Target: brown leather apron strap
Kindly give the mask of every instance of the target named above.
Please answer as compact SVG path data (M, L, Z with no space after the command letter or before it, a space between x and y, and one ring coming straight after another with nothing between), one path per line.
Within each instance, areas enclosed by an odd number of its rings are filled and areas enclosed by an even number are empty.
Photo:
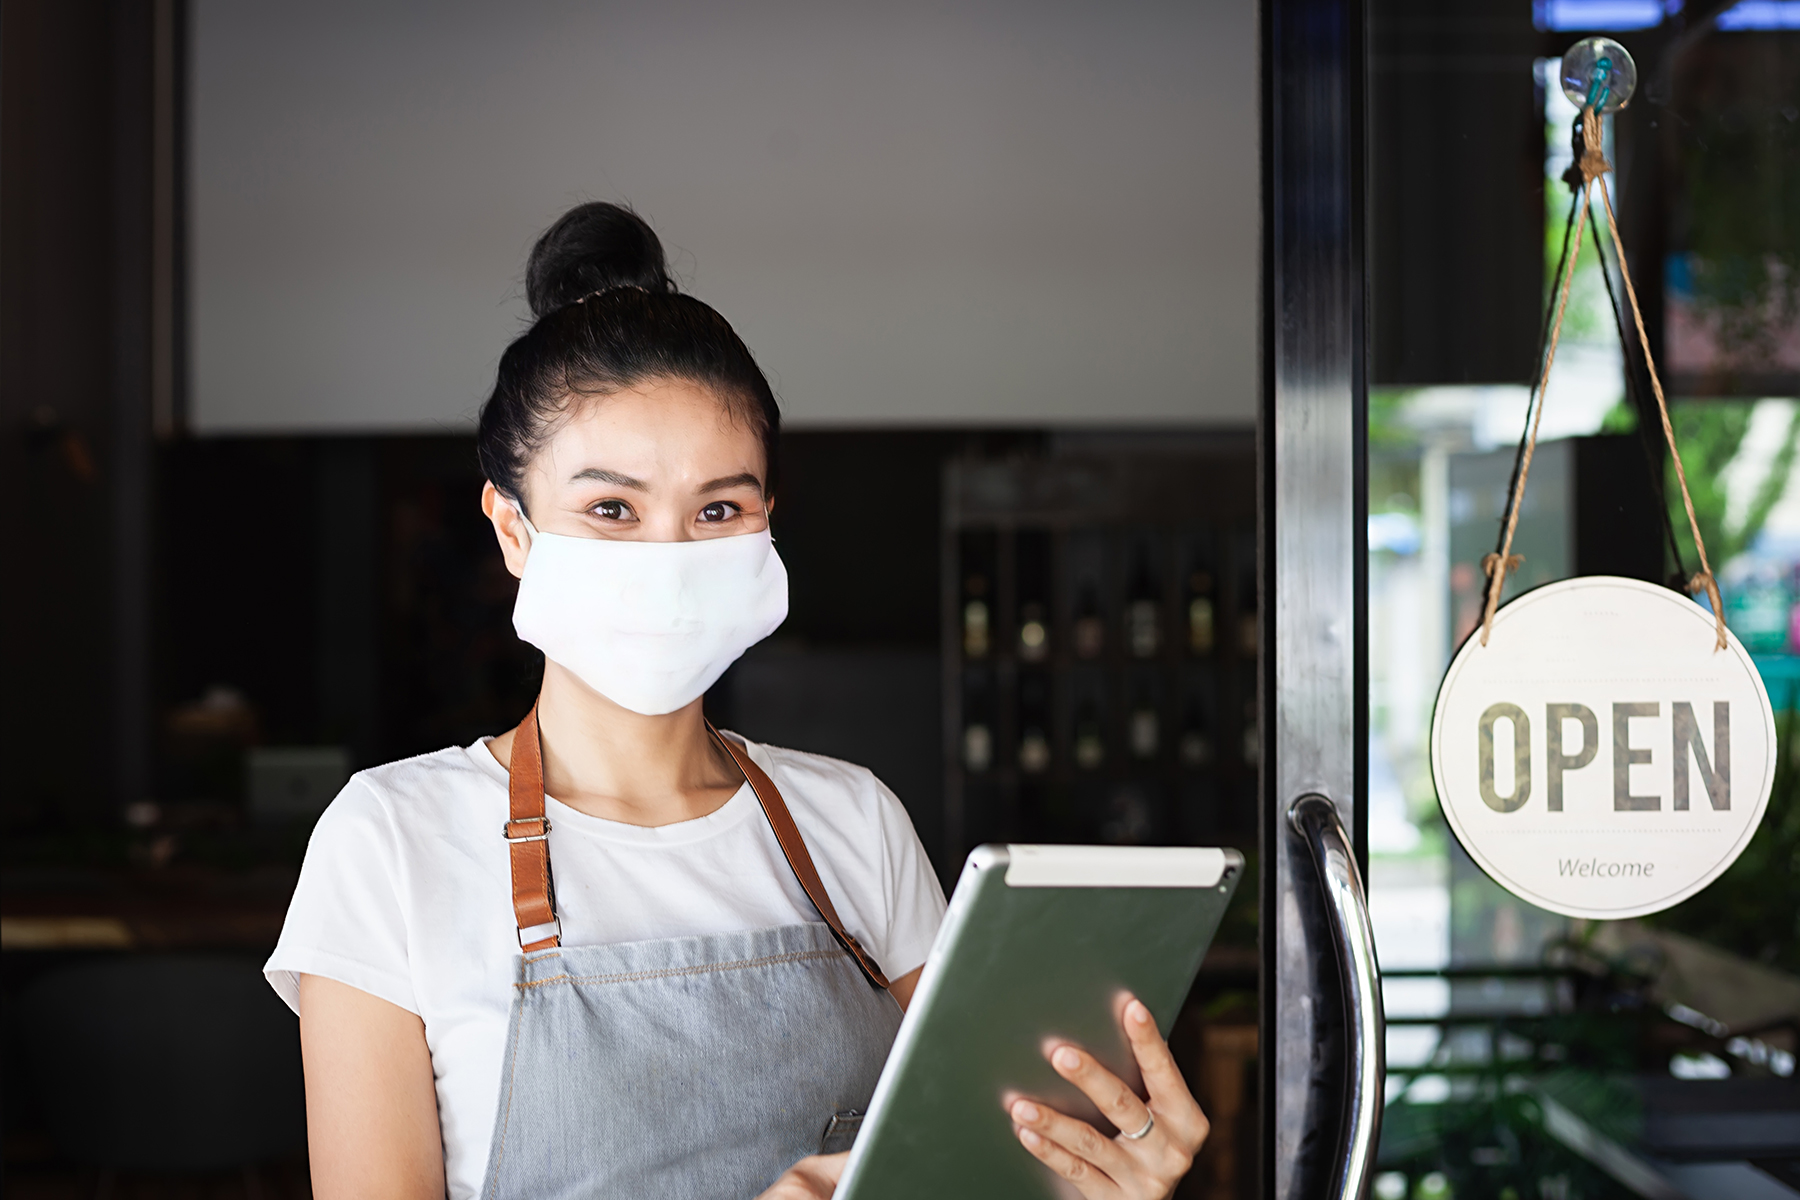
M509 846L513 903L521 948L526 953L560 946L560 923L555 914L548 846L549 824L546 813L540 733L535 704L515 732L509 765L509 818L502 830ZM526 942L526 932L552 927L549 936Z
M502 832L509 844L513 902L521 949L526 953L560 946L560 924L555 911L548 845L550 826L546 814L541 742L535 704L516 730L509 765L509 818ZM839 943L844 947L873 987L887 990L889 982L874 959L845 928L818 874L805 842L776 785L743 749L724 737L707 721L707 731L734 761L755 795L793 873ZM527 943L526 934L550 927L549 935Z
M886 990L890 984L876 961L844 927L817 872L803 838L774 782L751 758L745 749L724 738L708 721L707 730L738 766L756 796L794 874L837 940L851 956L873 987Z

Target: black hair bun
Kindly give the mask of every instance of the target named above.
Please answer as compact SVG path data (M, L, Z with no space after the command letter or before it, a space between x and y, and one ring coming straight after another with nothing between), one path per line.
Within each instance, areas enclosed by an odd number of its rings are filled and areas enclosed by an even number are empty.
M661 293L677 291L668 271L663 246L650 226L631 209L606 202L590 202L570 210L544 233L533 247L526 270L526 294L533 316L538 318L608 287L630 286Z

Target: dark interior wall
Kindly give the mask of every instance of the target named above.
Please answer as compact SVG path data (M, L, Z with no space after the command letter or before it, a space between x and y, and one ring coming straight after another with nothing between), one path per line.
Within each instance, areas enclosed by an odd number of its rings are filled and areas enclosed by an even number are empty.
M344 745L360 767L496 733L517 722L535 693L540 659L510 628L514 590L478 501L482 482L471 437L309 438L185 438L157 449L154 624L158 799L235 803L239 776L171 732L172 720L223 688L244 698L253 727L228 735L274 745ZM790 618L773 638L725 676L707 699L714 718L757 738L866 762L936 821L939 771L936 691L942 463L954 454L1028 450L1044 441L1038 434L937 431L803 431L784 434L773 528L790 576Z
M146 606L147 417L150 33L150 6L85 0L28 1L0 7L0 471L15 505L0 550L8 575L0 600L0 753L23 769L8 782L7 809L49 801L57 813L80 819L98 817L142 787L146 758L142 700L147 678Z
M1517 0L1375 0L1370 4L1372 384L1525 383L1533 371L1543 275L1543 122L1532 73L1536 42L1531 5Z
M305 438L186 438L158 450L156 622L158 765L154 793L163 803L234 809L241 799L244 746L345 746L358 768L470 741L512 726L532 702L541 661L511 630L515 590L478 503L481 481L472 438ZM1021 463L1105 450L1146 464L1179 438L1126 439L1020 431L862 431L792 431L783 435L773 530L790 577L790 618L730 669L706 697L709 716L755 739L841 758L870 767L900 796L940 867L955 868L961 848L945 848L941 616L945 467L954 462ZM196 735L209 696L241 696L243 722ZM1158 522L1195 505L1163 502L1144 515ZM1110 507L1081 518L1101 522Z
M936 649L938 634L938 543L941 514L941 464L956 453L990 454L1040 449L1047 435L1033 431L873 430L789 432L783 439L780 487L773 522L777 545L791 571L791 613L787 631L813 644L898 645Z
M261 736L280 743L314 741L320 724L313 660L323 642L319 606L320 478L329 447L315 442L233 440L180 442L165 448L159 458L157 553L157 709L164 711L221 684L255 697ZM353 523L367 522L373 514L357 513Z

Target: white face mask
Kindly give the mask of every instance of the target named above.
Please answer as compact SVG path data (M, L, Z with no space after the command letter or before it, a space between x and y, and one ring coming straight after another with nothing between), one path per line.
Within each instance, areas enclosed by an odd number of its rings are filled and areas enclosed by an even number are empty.
M613 702L647 716L677 711L703 694L746 649L776 630L788 613L787 573L768 532L682 542L654 542L583 538L539 532L524 520L532 538L515 605L514 624L519 636Z

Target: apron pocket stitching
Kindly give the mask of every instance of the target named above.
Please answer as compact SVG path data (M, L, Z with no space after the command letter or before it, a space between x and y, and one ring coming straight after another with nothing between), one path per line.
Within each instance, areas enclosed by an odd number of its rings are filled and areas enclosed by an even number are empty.
M784 963L850 957L840 948L793 952L754 959L657 970L586 976L564 974L514 985L525 990L560 983L601 985L613 983L626 983L673 977L747 969Z

